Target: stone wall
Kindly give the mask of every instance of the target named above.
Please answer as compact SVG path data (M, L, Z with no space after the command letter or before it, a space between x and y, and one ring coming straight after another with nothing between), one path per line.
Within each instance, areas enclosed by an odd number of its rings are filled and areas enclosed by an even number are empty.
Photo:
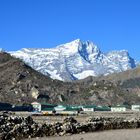
M94 117L90 118L84 122L82 123L77 122L73 117L69 117L63 120L63 122L59 122L48 124L48 122L47 122L43 124L36 123L30 116L27 117L15 116L8 113L1 113L0 116L0 140L17 140L27 138L39 137L50 136L60 136L70 134L77 134L82 133L99 131L117 129L129 129L140 128L140 118L135 118L127 119L119 117Z

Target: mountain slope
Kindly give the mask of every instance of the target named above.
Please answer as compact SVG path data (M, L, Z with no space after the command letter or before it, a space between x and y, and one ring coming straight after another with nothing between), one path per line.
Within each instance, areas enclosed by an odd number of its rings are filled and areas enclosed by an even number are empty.
M30 67L20 60L11 56L5 52L1 52L0 55L0 102L7 102L17 104L29 103L36 100L41 100L42 102L42 99L51 103L58 102L60 101L60 97L64 94L66 95L71 93L71 91L73 91L77 92L76 86L75 86L71 83L63 83L62 81L54 80L36 71Z
M83 80L78 81L75 83L81 83L79 84L84 86L82 87L86 87L83 92L82 96L86 99L95 103L96 104L104 104L106 101L106 103L111 105L114 104L121 104L125 103L130 104L139 104L140 102L140 67L137 67L137 68L123 72L112 74L111 74L107 76L93 77L89 77Z
M19 104L30 103L33 101L44 101L49 103L68 104L88 104L107 105L127 103L129 104L136 103L140 103L140 69L139 67L135 69L120 73L107 76L93 77L89 77L83 80L72 82L63 82L58 80L54 80L36 71L27 65L19 59L15 58L4 52L0 52L0 102L6 102L15 104Z
M100 49L90 41L83 42L79 39L78 39L69 43L63 44L51 49L29 49L25 48L18 51L12 52L10 52L11 54L12 55L23 60L25 63L29 65L36 70L42 73L51 77L51 78L60 80L65 81L69 81L79 79L83 79L89 76L94 76L107 75L112 73L116 73L128 70L136 67L136 63L134 59L129 56L128 52L124 50L122 51L113 51L106 54L102 53Z

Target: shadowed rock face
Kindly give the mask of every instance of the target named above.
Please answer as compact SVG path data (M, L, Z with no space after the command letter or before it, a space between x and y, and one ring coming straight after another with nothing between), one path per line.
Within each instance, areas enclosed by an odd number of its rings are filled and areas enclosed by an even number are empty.
M0 102L6 102L14 104L27 104L33 101L42 101L55 104L59 103L60 104L93 104L106 105L127 103L129 104L136 103L140 103L140 97L139 93L140 89L140 68L139 68L121 73L108 76L104 77L90 77L80 81L74 82L64 82L52 79L34 70L30 67L20 60L11 56L7 53L1 52L0 55Z

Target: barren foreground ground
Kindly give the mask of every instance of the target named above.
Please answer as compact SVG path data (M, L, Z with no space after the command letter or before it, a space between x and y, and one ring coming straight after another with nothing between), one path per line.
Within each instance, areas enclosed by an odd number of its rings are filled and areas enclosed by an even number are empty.
M56 137L36 138L31 140L38 140L36 139L43 140L140 140L140 129L128 129L126 130L112 130L100 132L96 132L83 134L79 134L68 136Z
M124 129L122 130L112 130L97 132L81 134L77 134L69 136L65 136L57 137L59 136L54 137L50 137L38 138L40 140L140 140L140 129ZM140 117L140 112L93 112L95 113L85 115L73 116L74 118L80 122L82 122L86 120L87 118L95 116L104 117L118 117L131 118L135 118ZM34 117L34 120L38 122L46 121L49 122L55 122L59 121L60 122L66 117L62 116L58 116L56 117ZM33 139L31 140L36 140L37 138Z

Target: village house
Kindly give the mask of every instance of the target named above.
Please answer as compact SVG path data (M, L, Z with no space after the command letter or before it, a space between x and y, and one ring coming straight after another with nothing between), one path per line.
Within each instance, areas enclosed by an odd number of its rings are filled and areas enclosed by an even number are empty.
M95 111L111 111L111 108L107 106L96 106L94 110Z
M112 106L111 109L112 112L123 112L131 110L129 109L131 108L127 105L118 105L116 106Z
M109 107L103 106L90 105L78 106L71 105L71 106L58 105L54 105L45 103L34 102L30 105L32 105L33 109L35 112L39 112L46 115L50 114L65 115L77 115L77 114L81 112L79 111L87 112L102 111L110 111L111 109Z
M62 111L62 114L66 115L64 114L69 115L78 115L78 114L80 111L78 108L66 107L66 109Z
M32 106L34 111L42 112L41 111L41 104L37 102L35 102L31 103Z
M137 104L131 106L131 108L132 111L140 111L140 104L138 105L139 104L135 105Z
M41 112L43 109L48 108L53 108L57 106L57 105L50 104L44 103L35 102L31 103L32 106L34 111L36 111Z
M94 112L96 107L95 105L86 105L82 107L82 110L85 112Z
M66 108L66 106L60 105L56 105L58 106L54 107L54 109L56 112L56 114L61 114Z

